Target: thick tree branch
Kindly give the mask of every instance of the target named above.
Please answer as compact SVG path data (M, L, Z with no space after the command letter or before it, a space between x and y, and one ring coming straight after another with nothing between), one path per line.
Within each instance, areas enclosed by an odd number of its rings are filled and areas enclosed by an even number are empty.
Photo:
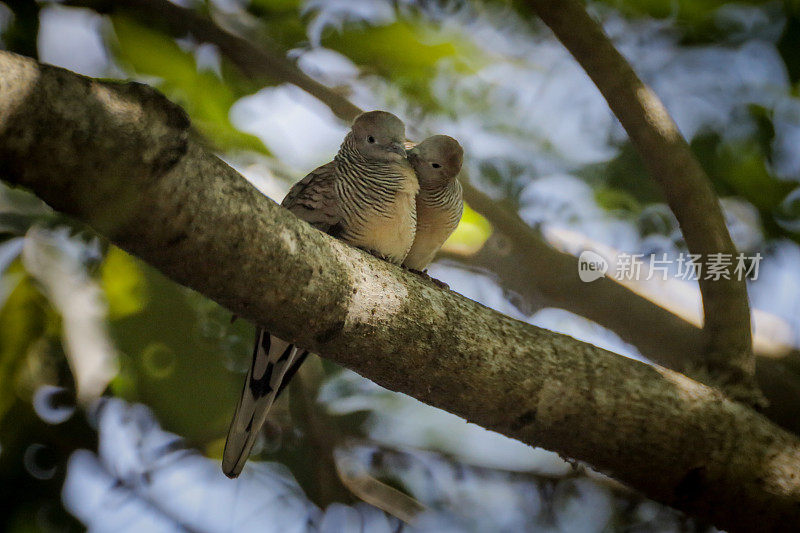
M176 281L202 293L236 313L356 371L390 389L403 392L513 438L583 460L652 497L732 531L791 530L800 523L800 441L746 407L730 401L716 391L666 369L652 367L502 315L452 292L439 290L409 274L320 233L264 197L241 176L190 138L188 121L181 110L144 85L99 82L0 51L0 176L11 183L29 188L55 208L84 221L123 248L149 262Z
M651 175L656 179L667 202L677 219L689 250L706 258L715 253L726 253L735 258L736 251L725 224L723 215L710 181L658 97L638 77L627 61L616 49L599 24L591 18L582 4L576 0L527 0L528 4L550 28L592 79L625 129ZM705 319L704 326L708 338L707 363L711 371L719 372L724 380L735 383L754 374L755 366L752 350L749 303L744 280L738 280L732 275L730 280L713 281L702 278L699 283L703 301Z

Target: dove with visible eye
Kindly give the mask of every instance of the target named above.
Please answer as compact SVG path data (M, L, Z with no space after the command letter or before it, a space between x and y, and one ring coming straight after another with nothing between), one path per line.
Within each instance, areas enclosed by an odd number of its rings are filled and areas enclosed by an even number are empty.
M316 169L293 186L281 205L312 226L349 244L363 249L399 266L412 247L416 233L416 196L419 190L417 177L406 158L404 147L405 126L399 118L387 111L372 111L360 115L355 119L334 160ZM223 455L222 469L228 477L237 477L241 472L272 404L310 353L259 329L257 336L252 362L228 435Z
M454 232L460 220L463 210L462 188L457 178L462 166L463 150L459 143L451 137L444 135L434 135L407 150L407 157L417 176L421 190L416 199L417 229L413 244L402 265L414 271L424 272L448 237Z

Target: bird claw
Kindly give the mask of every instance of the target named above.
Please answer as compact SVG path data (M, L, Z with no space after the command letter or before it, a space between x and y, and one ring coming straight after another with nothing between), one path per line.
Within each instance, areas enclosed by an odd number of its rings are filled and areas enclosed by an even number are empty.
M441 289L449 290L449 285L442 281L432 277L427 273L427 269L422 271L411 268L404 265L400 265L403 269L420 277L430 282L437 287ZM380 260L387 261L386 257L373 249L361 248L366 252Z
M408 268L407 270L412 273L415 274L432 283L437 287L442 289L449 290L449 285L442 281L432 277L427 273L427 270L422 271L414 269Z

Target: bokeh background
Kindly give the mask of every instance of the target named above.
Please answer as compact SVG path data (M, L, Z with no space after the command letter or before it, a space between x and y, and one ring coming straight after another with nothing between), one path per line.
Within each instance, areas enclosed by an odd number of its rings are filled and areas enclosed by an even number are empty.
M0 188L0 531L408 531L707 531L709 527L647 500L607 477L541 449L532 449L377 385L321 359L311 360L276 409L242 478L231 482L218 469L225 435L249 360L254 328L210 301L167 280L151 268L51 210L27 192ZM447 0L185 0L177 3L252 41L281 50L306 73L366 109L388 109L405 120L411 139L442 132L458 138L465 149L465 175L504 209L514 210L555 248L575 252L582 247L675 257L686 250L676 223L624 133L589 78L522 2ZM587 4L618 47L662 99L712 179L739 251L763 255L758 278L749 284L758 338L780 355L797 348L800 317L800 7L799 1L611 0ZM326 105L295 86L251 79L234 67L215 46L186 35L176 39L150 23L52 2L0 1L0 46L88 76L146 82L184 107L211 148L278 203L293 182L332 157L348 128ZM496 272L478 268L470 258L480 250L505 253L488 220L470 209L431 273L459 292L506 314L639 359L642 355L612 332L580 316L504 290ZM651 300L697 322L700 306L696 283L645 287Z

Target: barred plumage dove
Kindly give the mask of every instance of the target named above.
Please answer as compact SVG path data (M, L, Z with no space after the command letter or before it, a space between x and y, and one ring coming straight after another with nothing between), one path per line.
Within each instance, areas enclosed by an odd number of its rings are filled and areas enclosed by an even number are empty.
M419 187L416 175L406 159L404 150L405 126L400 119L388 112L371 111L357 117L333 161L314 170L291 188L281 205L318 229L395 264L400 264L411 248L416 230L416 197ZM244 388L229 431L223 455L222 470L231 478L240 474L272 404L307 356L307 352L260 329Z
M463 210L462 188L456 177L461 169L463 158L463 150L457 140L445 135L436 135L426 139L417 145L407 150L408 159L417 174L420 186L420 191L416 198L417 229L413 245L403 262L404 266L414 271L424 272L448 237L454 232L460 220Z

